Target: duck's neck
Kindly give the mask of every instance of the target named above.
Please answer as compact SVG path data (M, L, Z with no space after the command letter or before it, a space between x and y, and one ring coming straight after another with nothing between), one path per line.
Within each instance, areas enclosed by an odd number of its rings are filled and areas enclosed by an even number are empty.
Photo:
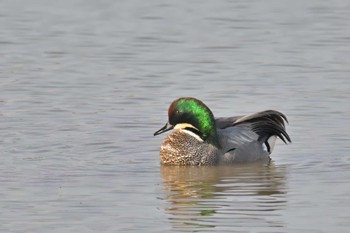
M219 144L217 132L216 127L215 120L214 123L212 125L213 127L208 132L206 140L207 142L216 146L216 147L220 148L220 144Z
M206 114L201 115L198 120L201 122L199 125L200 126L199 130L202 134L202 136L203 140L207 142L216 146L216 147L220 147L219 140L218 142L218 137L216 127L216 123L214 118L213 115L210 110L206 112Z

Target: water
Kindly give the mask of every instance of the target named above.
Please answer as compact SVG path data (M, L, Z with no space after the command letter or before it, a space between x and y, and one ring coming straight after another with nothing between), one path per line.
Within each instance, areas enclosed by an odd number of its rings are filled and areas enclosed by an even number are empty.
M350 228L350 159L349 155L350 81L350 5L347 1L123 1L13 1L0 1L0 149L1 153L0 172L0 232L169 232L174 231L229 232L348 232ZM287 129L294 143L286 146L279 140L272 157L272 164L252 164L218 168L194 167L160 167L158 153L163 135L154 138L152 134L166 122L166 113L169 102L180 96L194 96L204 101L218 117L245 114L267 109L278 109L288 116L290 123Z

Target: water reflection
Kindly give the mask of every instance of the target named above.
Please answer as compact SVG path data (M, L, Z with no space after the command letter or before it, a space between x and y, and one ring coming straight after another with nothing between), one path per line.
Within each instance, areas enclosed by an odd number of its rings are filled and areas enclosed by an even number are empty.
M227 227L228 230L242 230L248 227L267 227L270 231L272 227L274 231L282 231L286 224L282 221L281 212L286 206L286 167L282 166L277 166L272 163L259 163L254 164L235 166L205 167L185 167L161 166L161 173L163 180L165 195L168 205L166 209L174 229L181 231L184 230L218 230L223 231ZM227 225L227 218L232 219L231 224Z

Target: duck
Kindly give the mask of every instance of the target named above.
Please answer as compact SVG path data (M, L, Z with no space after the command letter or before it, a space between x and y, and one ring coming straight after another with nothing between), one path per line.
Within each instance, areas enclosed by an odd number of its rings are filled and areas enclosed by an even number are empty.
M165 165L192 166L201 166L222 165L252 162L262 160L271 160L270 155L274 148L277 137L286 144L291 143L290 137L286 131L285 123L288 123L287 117L281 112L274 110L266 110L247 115L215 118L211 110L200 100L193 97L180 97L172 102L168 109L168 121L164 126L154 133L155 136L171 130L173 131L166 136L161 145L160 150L160 164Z

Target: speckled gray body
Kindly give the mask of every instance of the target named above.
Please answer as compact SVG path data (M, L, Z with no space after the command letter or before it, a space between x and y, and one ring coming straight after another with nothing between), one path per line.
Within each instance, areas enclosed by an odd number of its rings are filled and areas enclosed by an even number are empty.
M232 127L224 129L217 129L218 133L218 139L221 146L219 148L212 144L206 142L202 142L196 139L196 138L185 132L185 130L179 129L175 130L164 139L160 151L160 160L162 164L167 165L208 165L229 164L245 162L250 162L258 160L269 159L269 153L264 148L262 143L256 140L258 135L244 127ZM236 148L233 150L229 149Z

